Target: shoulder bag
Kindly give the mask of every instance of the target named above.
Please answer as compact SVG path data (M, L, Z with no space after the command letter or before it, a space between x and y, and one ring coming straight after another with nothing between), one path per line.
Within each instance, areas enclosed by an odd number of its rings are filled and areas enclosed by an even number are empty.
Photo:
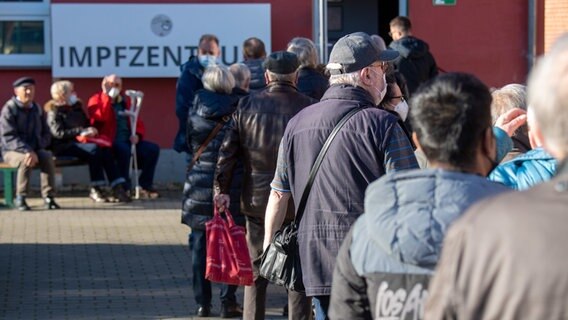
M289 290L300 292L306 292L303 284L297 238L299 224L302 217L315 176L334 138L346 122L355 114L364 108L358 107L345 114L331 132L321 149L310 171L309 176L300 201L294 221L293 221L280 230L276 232L270 244L262 255L260 269L260 275L276 285L282 286Z

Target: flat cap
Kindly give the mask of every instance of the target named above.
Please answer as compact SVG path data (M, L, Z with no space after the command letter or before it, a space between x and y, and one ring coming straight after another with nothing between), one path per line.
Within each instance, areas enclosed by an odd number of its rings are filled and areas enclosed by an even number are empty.
M354 72L362 69L370 65L376 61L391 61L395 59L399 56L399 52L392 50L381 50L375 43L368 34L361 32L356 32L345 36L339 39L335 44L332 49L327 67L332 75L342 74Z
M300 63L295 53L284 51L278 51L270 54L265 60L263 64L264 68L269 71L278 74L290 74L296 71L300 65Z
M29 77L21 77L13 82L13 86L14 88L25 85L35 85L35 81L33 78Z

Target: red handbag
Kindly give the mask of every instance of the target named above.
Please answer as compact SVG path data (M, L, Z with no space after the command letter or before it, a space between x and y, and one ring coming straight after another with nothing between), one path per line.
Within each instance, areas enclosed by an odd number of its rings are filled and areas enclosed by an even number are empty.
M205 278L213 282L218 282L233 285L253 285L253 277L251 261L246 242L244 227L236 225L229 211L225 210L227 221L223 220L216 207L214 210L214 217L206 223L207 253Z

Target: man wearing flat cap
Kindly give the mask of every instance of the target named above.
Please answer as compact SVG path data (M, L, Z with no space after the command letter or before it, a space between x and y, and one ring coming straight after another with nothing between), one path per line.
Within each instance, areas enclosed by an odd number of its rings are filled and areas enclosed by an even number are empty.
M13 84L14 90L14 96L5 103L0 115L0 133L3 159L12 166L18 167L15 206L19 211L26 211L31 209L26 202L27 191L29 186L29 178L33 167L39 166L41 171L41 193L44 200L46 209L58 209L59 207L54 200L54 180L55 168L51 152L44 149L49 145L51 136L41 108L34 102L35 90L35 80L29 77L18 78Z
M354 110L359 110L348 120L335 137L328 150L315 177L299 226L298 241L304 286L308 297L312 296L316 310L316 319L326 319L335 260L342 242L353 223L363 213L365 189L372 182L388 172L409 169L418 167L410 142L398 124L396 117L376 107L385 95L386 90L385 71L387 62L395 59L398 55L397 51L379 49L366 33L354 33L342 37L333 47L327 67L331 74L330 87L325 93L320 102L302 110L290 121L283 136L279 151L277 169L272 183L266 218L264 247L268 246L274 234L282 224L283 218L288 208L289 198L300 199L307 182L310 170L325 141L341 118Z
M255 285L245 287L243 319L265 319L265 307L267 280L259 276L257 267L263 251L262 245L264 234L264 216L270 191L270 184L276 168L278 147L288 121L306 106L313 104L315 100L298 92L296 87L297 79L297 71L300 65L298 58L294 53L283 51L271 53L264 61L266 88L242 99L233 117L232 130L226 136L220 149L215 180L216 205L222 209L230 204L229 192L234 168L238 160L242 161L244 169L241 199L241 212L246 216L247 242L253 265L255 277ZM292 319L309 319L311 304L304 294L289 291L289 314ZM293 204L289 203L288 218L293 219L294 213Z

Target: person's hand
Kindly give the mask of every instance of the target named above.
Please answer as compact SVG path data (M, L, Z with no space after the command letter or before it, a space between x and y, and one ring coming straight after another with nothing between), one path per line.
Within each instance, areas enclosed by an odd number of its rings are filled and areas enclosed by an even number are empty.
M269 239L265 238L263 244L263 251L264 253L270 244L271 240L272 239Z
M137 144L139 141L139 137L136 135L132 135L130 138L131 145L132 144Z
M25 154L24 163L25 166L28 167L34 167L39 161L36 153L32 151L29 151L31 152Z
M230 196L227 194L217 194L219 195L215 195L214 200L216 206L220 212L224 212L225 208L228 208L230 204Z
M89 137L96 137L98 134L98 130L96 128L92 127L88 127L87 129L87 133L86 136Z
M509 137L512 137L516 130L527 122L527 116L525 111L519 108L514 108L498 117L496 121L495 126L501 129L506 132Z

